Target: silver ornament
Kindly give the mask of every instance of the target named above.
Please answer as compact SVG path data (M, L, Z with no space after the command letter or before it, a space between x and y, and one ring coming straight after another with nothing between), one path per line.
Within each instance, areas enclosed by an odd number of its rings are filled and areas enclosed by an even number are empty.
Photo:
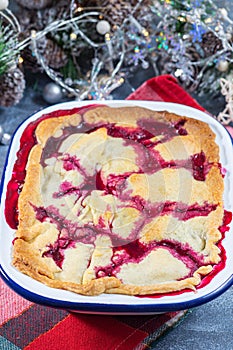
M45 86L43 90L43 97L45 101L51 104L60 102L63 96L62 90L60 86L56 84L51 82L46 85Z

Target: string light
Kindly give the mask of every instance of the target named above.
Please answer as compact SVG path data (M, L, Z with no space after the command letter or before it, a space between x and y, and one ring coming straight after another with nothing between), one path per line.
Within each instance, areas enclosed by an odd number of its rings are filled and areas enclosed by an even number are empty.
M179 1L171 0L152 0L152 6L143 8L143 1L139 0L137 4L123 20L121 25L116 25L112 19L103 14L98 7L87 7L77 4L75 0L70 1L69 18L51 21L44 29L38 31L32 30L30 37L16 44L16 49L20 52L26 47L32 47L33 54L47 75L68 92L69 96L73 96L79 99L94 97L107 98L116 86L124 83L126 77L139 67L146 69L151 65L157 73L171 73L181 80L183 84L197 88L206 89L215 88L215 84L210 84L210 79L214 80L214 74L227 74L233 63L232 30L233 23L225 9L217 7L214 1L208 0ZM48 36L54 37L62 33L67 33L66 48L71 49L73 57L80 48L89 50L93 55L88 72L81 72L78 78L63 77L61 72L54 70L48 65L39 48L39 43ZM220 40L222 46L215 52L205 55L207 45L203 39L207 33L213 33L215 40ZM142 8L146 14L142 19L137 13ZM89 28L88 24L97 30L94 36ZM19 33L20 29L16 20L12 20ZM208 79L205 79L205 75L211 68L213 73L208 75ZM18 62L23 63L20 55ZM101 75L105 76L104 83ZM214 46L208 50L213 50Z
M78 13L79 13L83 11L83 8L80 6L78 6L76 10L74 11Z
M229 79L227 79L221 78L220 81L221 91L226 101L226 105L223 111L218 114L217 119L218 120L223 124L226 125L230 124L233 120L233 89L232 76L230 76Z
M183 73L183 70L181 69L177 69L174 74L176 77L180 77Z
M72 40L76 40L77 38L77 34L72 32L70 35L70 39Z

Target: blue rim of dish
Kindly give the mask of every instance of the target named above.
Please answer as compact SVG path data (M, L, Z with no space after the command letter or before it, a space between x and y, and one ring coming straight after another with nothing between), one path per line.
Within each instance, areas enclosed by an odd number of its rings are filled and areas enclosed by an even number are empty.
M12 289L18 294L28 300L35 303L56 308L83 312L106 313L135 313L133 314L168 312L188 309L196 307L206 303L218 297L231 287L233 283L233 274L226 280L216 289L202 296L195 299L181 302L174 302L163 304L112 304L88 302L89 303L82 302L78 302L54 299L53 298L45 297L30 291L22 287L17 283L12 280L5 272L0 264L0 275L7 285Z
M218 288L198 298L181 302L175 302L160 304L156 303L150 304L114 304L96 303L88 302L88 303L54 299L53 298L45 297L30 291L24 288L14 281L4 270L0 263L0 276L11 289L24 298L34 303L46 306L80 312L107 313L114 313L118 314L125 313L137 314L150 313L159 313L189 309L202 305L218 297L233 285L233 274L226 279ZM15 136L19 128L34 115L41 112L50 113L45 111L51 107L47 107L49 108L41 109L29 116L18 125L13 134L11 140L8 150L0 184L0 206L2 199L2 194L5 178L6 169L8 162L12 144ZM218 120L214 119L227 133L230 139L233 146L233 138L229 132ZM163 102L172 105L179 105L175 103ZM183 106L192 109L196 109L187 105ZM136 104L142 101L135 101Z

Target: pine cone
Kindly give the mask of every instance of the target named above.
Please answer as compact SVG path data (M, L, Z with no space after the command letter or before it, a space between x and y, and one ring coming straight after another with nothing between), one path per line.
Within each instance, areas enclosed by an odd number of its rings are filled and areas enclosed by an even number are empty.
M145 6L153 5L152 4L152 0L142 0L141 5L140 3L140 7ZM132 0L129 2L133 5L131 6L136 6L138 4L138 0Z
M121 26L121 25L125 19L126 18L133 13L133 16L137 18L141 14L145 12L146 7L148 7L152 2L152 0L143 0L139 7L133 12L134 9L138 2L137 0L132 0L128 1L124 0L121 1L117 0L97 0L97 5L105 18L110 22L116 26Z
M24 66L24 67L28 69L34 73L39 72L43 72L43 69L37 60L37 59L33 53L31 47L32 46L27 46L21 53L21 57L23 58ZM47 39L42 39L37 42L37 48L39 52L42 52L42 55L45 51L45 50Z
M39 26L37 18L37 12L39 11L34 10L30 10L25 8L21 8L19 12L20 13L16 13L19 21L21 32L22 39L26 38L26 37L30 36L31 30L33 29L37 30L41 30L42 28L43 27Z
M141 4L136 8L135 7L138 3L138 1L136 0L131 0L131 3L134 9L134 11L133 16L137 19L138 19L140 23L143 27L147 27L148 25L148 20L147 15L151 12L150 5L152 5L152 0L142 0Z
M64 0L57 0L56 6L45 8L39 11L37 10L33 10L25 8L21 8L16 12L20 24L22 35L26 37L30 36L31 30L39 31L45 28L49 24L57 20L61 19L65 19L69 16L70 6L71 5Z
M46 45L44 50L44 54L43 56L47 65L53 69L58 69L65 66L66 65L68 61L68 57L62 48L56 44L53 40L49 39L47 39Z
M117 26L120 26L123 22L125 18L127 18L132 11L132 7L131 3L127 1L111 0L98 0L97 3L98 7L100 7L100 10L104 16L108 20L112 23Z
M215 54L218 51L223 49L222 41L212 32L210 31L202 35L202 39L201 46L204 52L206 57L208 57Z
M16 0L19 5L26 8L31 9L36 9L38 10L46 7L51 5L53 1L53 0L21 0Z
M76 0L75 2L76 2L75 6L78 7L76 6L81 6L85 8L86 7L93 7L91 8L98 6L102 6L98 4L103 1L95 0L79 0L81 1Z
M152 6L152 0L142 0L141 4L139 6L136 11L135 15L137 16L138 15L142 12L146 10L146 8L150 6L151 4ZM130 2L133 9L138 3L138 0L132 0Z
M8 107L16 104L22 99L25 87L25 82L24 75L20 69L19 68L15 68L0 76L0 89L1 93L0 104L1 106Z
M66 65L68 61L68 57L64 50L52 40L47 38L45 38L40 40L37 44L37 48L40 55L44 57L45 62L50 68L54 69L58 69L65 66ZM26 47L21 53L21 57L23 58L24 62L24 66L31 70L33 72L42 72L43 70L32 51L30 47Z
M70 1L64 0L58 0L55 6L49 7L44 9L40 12L37 13L37 20L36 18L37 23L39 23L41 28L43 28L56 20L66 19L69 17L70 9Z

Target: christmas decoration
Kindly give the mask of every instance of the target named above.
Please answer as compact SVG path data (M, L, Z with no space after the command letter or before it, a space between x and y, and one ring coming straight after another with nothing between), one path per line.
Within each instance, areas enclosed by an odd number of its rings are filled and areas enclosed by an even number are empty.
M17 37L14 28L4 23L4 24L0 22L0 75L7 71L10 67L14 65L17 60L18 55L17 57L19 51L17 49Z
M68 60L68 58L64 50L54 41L46 38L44 41L44 45L43 50L41 53L43 56L47 65L51 67L51 68L58 69L65 66L67 64Z
M229 68L229 64L227 60L220 60L217 65L218 66L216 66L219 71L222 72L226 72Z
M4 10L8 7L9 3L9 1L7 0L0 0L0 11Z
M3 145L8 145L11 139L11 135L7 133L5 133L1 125L0 126L0 144Z
M17 67L19 58L24 66L34 71L40 70L46 74L65 92L69 98L86 99L104 99L111 98L111 92L134 75L135 71L139 69L154 69L154 75L171 73L178 78L182 86L189 91L200 95L207 94L219 94L221 90L220 81L229 75L233 67L233 22L227 8L220 8L211 0L128 0L90 0L71 0L43 1L16 0L19 9L16 14L18 22L18 36L10 43L4 31L0 31L3 44L2 51L0 41L0 63L1 61L1 51L4 58L4 72L8 71L13 62ZM7 58L11 57L11 65ZM48 95L44 92L46 100ZM0 14L4 15L5 10Z
M19 62L20 62L19 57L18 39L17 34L19 30L18 22L14 15L7 9L5 9L5 12L0 12L2 15L2 19L0 23L0 88L1 94L0 105L7 107L15 104L19 102L23 96L24 91L25 87L25 81L23 73L18 66ZM7 142L7 136L4 140Z
M122 1L116 0L97 0L97 5L102 13L104 18L108 18L114 26L120 26L123 22L123 21L127 19L129 15L132 11L133 7L131 3L131 1L127 1L123 0Z
M96 28L97 32L102 35L104 35L109 32L111 27L109 23L110 22L108 22L104 20L101 20L97 23Z
M221 78L220 80L221 90L222 94L225 96L226 104L225 109L221 112L218 114L217 118L222 124L227 125L231 123L229 122L233 122L233 76L229 76L228 79Z
M45 101L51 104L53 104L58 102L62 99L62 95L63 96L61 87L54 83L48 83L44 88L43 93L43 97Z
M9 106L13 105L19 102L23 96L24 91L25 87L25 81L24 76L20 69L18 68L14 68L1 75L0 78L0 83L1 99L0 101L1 105L6 107Z
M53 0L17 0L17 3L26 8L31 9L42 9L52 4Z
M208 57L217 53L218 51L223 49L222 41L211 31L209 31L203 34L201 39L202 39L200 44L202 49L203 49L205 56Z

